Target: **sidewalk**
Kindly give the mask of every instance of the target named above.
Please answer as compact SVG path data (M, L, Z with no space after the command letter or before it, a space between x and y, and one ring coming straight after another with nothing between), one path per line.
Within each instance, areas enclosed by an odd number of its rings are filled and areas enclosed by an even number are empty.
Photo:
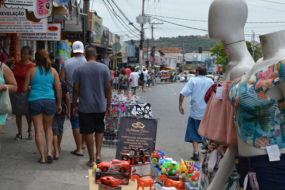
M88 160L88 154L86 149L84 152L84 157L80 157L70 154L71 151L75 149L75 145L72 134L70 123L68 120L65 122L61 156L59 160L55 161L51 164L46 164L42 165L37 162L40 156L36 147L35 140L27 140L27 127L26 122L24 122L23 131L23 140L17 141L13 140L16 134L16 128L15 117L6 123L0 135L1 152L0 153L0 189L3 190L49 190L61 190L65 189L72 190L86 190L89 188L88 181L88 167L85 165ZM115 147L103 147L102 152L103 160L109 160L115 157Z

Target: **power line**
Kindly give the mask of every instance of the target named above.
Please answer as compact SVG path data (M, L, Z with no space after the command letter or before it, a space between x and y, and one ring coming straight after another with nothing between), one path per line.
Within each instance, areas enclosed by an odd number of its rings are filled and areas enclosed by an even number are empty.
M129 19L120 8L114 0L111 0L115 6L116 6L119 11L123 16L129 23L132 27L133 27L138 31L141 31L135 26L134 26L133 21L132 23Z
M109 9L109 12L111 12L123 27L131 33L135 35L140 35L135 32L137 31L133 31L133 30L129 28L129 25L125 23L123 19L118 15L108 0L107 0L108 4L104 1L106 0L103 0L105 4L105 7L106 5ZM109 7L108 5L109 3Z
M129 25L125 23L125 22L117 13L112 5L109 0L106 0L109 5L110 6L112 11L116 18L118 18L128 29L134 33L137 31L132 31L129 26Z
M163 19L158 18L154 18L163 22L164 22L175 25L187 28L191 29L196 30L207 32L208 32L208 30L194 27L192 27L180 24L168 21Z
M116 18L116 19L120 24L124 28L131 34L136 36L140 36L137 34L133 31L124 25L121 20L117 17L115 16L116 14L111 11L111 9L105 1L106 0L102 0L106 8L114 23L117 24L117 22L115 22L114 18Z
M285 3L281 2L274 1L268 0L258 0L261 1L269 3L280 4L285 5Z
M174 17L164 16L156 15L148 14L148 16L157 17L170 19L179 20L191 21L196 22L202 22L207 23L208 21L209 20L194 19L182 18ZM250 21L246 23L249 24L284 24L285 22L285 21L256 21L252 22L254 21Z

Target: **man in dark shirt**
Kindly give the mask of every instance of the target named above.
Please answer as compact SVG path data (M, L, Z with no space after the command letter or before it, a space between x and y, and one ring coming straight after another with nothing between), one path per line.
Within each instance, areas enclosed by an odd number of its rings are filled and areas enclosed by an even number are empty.
M111 88L111 77L109 68L105 65L101 63L96 62L97 55L95 47L86 47L85 53L87 59L87 63L76 69L73 75L74 86L73 87L73 113L77 113L77 99L79 96L79 102L78 107L79 115L80 133L84 136L86 140L89 157L88 166L93 166L94 162L94 149L93 134L95 131L96 151L96 161L97 163L101 161L101 149L104 133L104 117L107 110L109 114L111 105L111 97L112 93Z

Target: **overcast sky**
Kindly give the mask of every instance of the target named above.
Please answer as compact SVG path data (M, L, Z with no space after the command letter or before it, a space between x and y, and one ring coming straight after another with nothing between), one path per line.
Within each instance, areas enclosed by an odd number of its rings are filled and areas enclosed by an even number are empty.
M207 22L201 22L207 20L209 7L213 0L146 0L145 7L145 13L148 14L188 19L203 20L200 22L185 20L178 20L167 18L162 18L162 19L179 24L208 30L207 29ZM247 23L245 29L246 37L249 41L253 30L256 34L256 41L259 34L264 34L285 29L285 2L284 0L246 0L249 9L248 20L250 22L270 22L283 21L284 23L256 24ZM131 36L129 32L118 23L118 21L111 17L102 0L90 0L91 9L96 11L103 19L103 25L109 28L113 32L121 35L125 35L125 38L139 39L139 36ZM204 35L208 32L190 29L177 26L164 22L164 24L155 26L154 35L156 39L160 37L174 37L180 35ZM136 17L141 14L142 0L114 0L129 19L139 28L139 26L136 22ZM150 25L147 23L145 33L147 38L151 37ZM154 20L151 22L160 22L162 21ZM120 13L116 10L119 15Z

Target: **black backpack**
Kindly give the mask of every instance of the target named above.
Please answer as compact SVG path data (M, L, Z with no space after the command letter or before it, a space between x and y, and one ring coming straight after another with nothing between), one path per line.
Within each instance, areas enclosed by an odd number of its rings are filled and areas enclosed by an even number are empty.
M144 81L144 73L142 71L139 76L139 80L142 81Z

